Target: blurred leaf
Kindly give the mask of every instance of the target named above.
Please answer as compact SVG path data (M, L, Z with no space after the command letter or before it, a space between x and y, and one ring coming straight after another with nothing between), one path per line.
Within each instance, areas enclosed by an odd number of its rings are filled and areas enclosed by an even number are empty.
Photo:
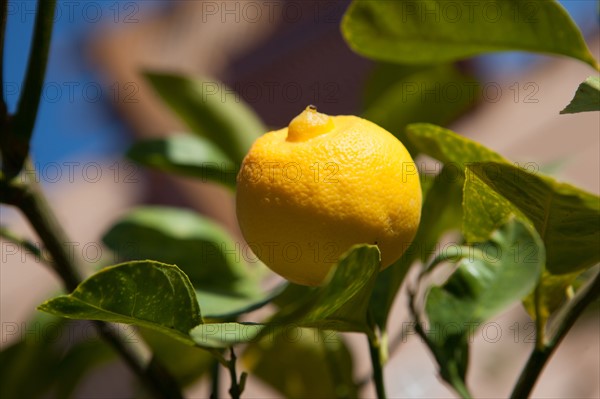
M466 165L473 162L488 161L508 162L502 156L480 144L441 127L430 124L419 124L412 124L407 127L407 136L413 144L419 151L432 157L444 163L446 168L458 169L458 173L464 174Z
M596 76L592 76L587 78L584 82L579 85L574 97L568 105L559 114L565 114L594 111L600 111L600 78Z
M166 138L152 139L135 142L127 153L127 157L140 164L162 171L200 179L204 182L209 181L217 182L231 189L235 189L237 170L237 166L217 147L205 138L186 134L177 134Z
M369 301L380 266L380 253L375 245L355 245L341 257L337 265L333 268L327 283L323 286L301 290L303 295L296 298L295 302L283 307L265 323L210 323L198 326L191 331L190 335L198 345L209 347L227 347L239 342L251 342L267 334L271 334L291 327L313 327L325 330L366 332L370 331L367 321L367 310Z
M22 397L37 398L48 392L55 380L56 368L60 361L60 355L56 347L50 344L49 338L59 336L63 333L64 321L48 315L30 321L27 329L34 329L37 333L27 335L4 349L0 353L0 392L2 398L17 398ZM15 327L22 337L21 326L15 323ZM7 323L2 328L8 330L11 326ZM41 334L42 330L46 333Z
M367 109L377 102L380 96L395 84L409 78L412 75L420 73L433 68L429 66L411 65L401 65L393 63L380 62L376 62L374 68L370 73L364 86L363 101L363 108Z
M263 294L259 286L257 267L253 268L254 274L250 274L251 270L242 257L239 243L234 242L227 232L211 220L189 210L163 207L141 207L133 210L113 226L103 237L103 242L123 260L151 259L170 264L175 264L188 275L198 294L198 300L205 316L209 318L239 312L264 300L269 294Z
M152 261L135 261L108 267L96 273L81 283L71 294L58 296L41 304L37 309L59 316L74 319L97 320L141 326L156 330L188 344L193 344L188 334L191 328L202 323L200 311L192 285L186 275L175 266Z
M430 188L423 192L423 203L421 221L415 238L410 246L399 260L378 275L369 306L375 322L381 330L385 331L388 319L394 300L411 265L418 259L424 261L434 253L437 244L443 234L451 230L459 230L462 219L462 192L461 187L462 177L452 174L451 170L444 168L435 178Z
M394 65L395 69L400 69L400 79L385 86L361 116L381 126L392 133L401 140L413 155L415 152L405 135L405 128L408 124L418 122L426 122L445 125L450 122L463 112L477 99L478 85L476 81L462 74L453 65L444 65L416 70L412 69L412 73L403 76L405 67ZM376 70L375 74L393 73L393 69L388 66L380 70ZM377 80L386 81L391 79L375 78L375 84L382 84Z
M277 335L271 335L249 345L242 357L243 363L251 374L275 389L282 397L291 398L358 398L358 388L353 379L353 359L341 336L333 331L321 331L291 327Z
M550 319L551 315L558 310L569 301L569 292L573 283L579 274L578 272L564 275L553 275L544 269L537 288L537 293L532 293L524 299L523 304L530 317L535 320L539 317L544 324Z
M239 165L255 139L267 131L259 118L243 100L231 89L216 80L196 79L184 76L152 72L147 72L143 75L159 95L186 124L190 127L193 132L205 137L214 143L233 161Z
M38 313L35 318L26 324L22 324L18 327L28 329L19 332L23 338L0 351L0 396L4 398L18 398L25 397L29 398L46 397L51 393L56 397L66 398L71 397L75 389L84 377L93 369L114 358L114 352L107 346L96 338L88 338L79 342L73 342L73 325L67 325L67 321L44 313Z
M190 385L205 373L209 371L214 361L214 357L205 350L198 348L190 348L190 346L182 343L168 336L147 328L139 328L139 332L151 350L153 355L182 386Z
M232 291L246 292L246 295L238 296L232 296L225 293L223 294L210 293L206 291L197 290L198 296L203 309L207 308L209 310L204 312L204 319L219 319L232 320L242 315L259 309L270 303L282 293L287 288L288 284L284 283L265 293L257 291L250 284L250 289L242 287ZM242 285L247 282L241 282Z
M478 325L496 315L514 302L523 298L534 288L542 271L545 259L543 244L536 231L514 218L493 232L487 242L474 244L467 252L461 253L457 268L443 286L431 288L426 298L425 309L430 325L427 339L441 369L441 376L449 382L458 375L464 383L468 364L468 339ZM533 256L525 258L518 248L533 248Z
M600 261L600 252L597 247L600 240L600 198L568 184L559 182L547 176L532 174L511 165L493 162L469 164L468 169L488 186L507 200L532 222L545 243L547 262L546 267L549 272L555 274L571 274L592 266Z
M429 64L453 61L489 52L521 50L570 56L597 68L597 64L587 47L581 33L566 11L555 1L486 0L475 3L464 0L449 3L441 0L399 1L384 1L354 0L346 12L341 25L343 36L350 47L359 54L376 60L408 64Z
M190 335L197 345L207 348L226 348L239 343L243 343L252 342L258 340L258 336L265 331L275 331L276 329L264 324L245 322L225 322L223 323L208 323L199 325L195 327L190 331Z
M56 365L57 373L55 381L57 385L55 397L60 398L67 398L72 397L80 381L94 368L111 360L115 357L115 353L103 342L97 339L81 342L71 347L61 360L60 364Z

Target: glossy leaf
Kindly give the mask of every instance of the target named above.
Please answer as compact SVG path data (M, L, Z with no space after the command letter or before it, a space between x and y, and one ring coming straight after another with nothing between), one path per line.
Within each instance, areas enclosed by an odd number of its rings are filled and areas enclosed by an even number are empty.
M376 60L406 64L429 64L453 61L489 52L517 50L564 55L578 59L596 68L597 64L587 47L581 33L568 14L556 1L485 0L475 3L464 0L449 3L441 0L399 1L382 1L354 0L342 19L342 32L346 41L353 50L362 55Z
M41 304L37 309L62 317L78 319L98 320L136 325L156 330L188 344L192 344L188 334L189 330L202 322L200 311L192 285L186 275L175 266L152 261L135 261L121 264L105 268L82 282L71 294L58 296Z
M492 189L507 200L532 222L545 244L547 255L547 270L554 274L569 274L586 269L600 261L600 253L597 246L600 241L600 198L568 184L559 182L549 177L538 174L533 174L508 164L491 162L471 164L468 168L469 172L474 174Z
M251 343L243 354L242 359L244 365L252 375L273 388L283 397L290 398L358 398L358 388L353 379L353 359L345 343L340 335L332 331L323 331L295 328L291 328L276 335L269 335L257 342Z
M195 133L205 137L211 141L223 151L232 161L239 164L255 139L267 131L258 117L251 109L232 89L215 80L199 79L179 75L151 72L147 72L143 75L159 95L190 128Z
M463 203L464 209L463 233L467 241L474 242L483 240L496 228L506 222L511 215L518 215L519 219L525 223L530 223L529 219L512 203L492 189L474 173L468 173L468 178L465 182L464 189L464 199ZM539 321L540 325L544 325L551 315L567 301L567 293L571 284L578 273L559 275L553 275L544 269L535 292L533 292L524 299L523 303L531 318ZM524 256L531 256L533 248L520 248Z
M461 73L452 65L415 69L396 65L390 66L386 65L375 70L372 86L369 90L368 95L374 98L362 116L367 119L381 126L392 133L402 141L412 154L416 153L405 135L405 128L409 123L424 122L444 125L450 122L467 109L477 98L478 86L477 82ZM389 78L376 76L384 74L397 74L401 78L393 81ZM376 95L371 93L380 90ZM385 87L378 86L386 83Z
M299 326L341 331L357 331L364 332L368 331L367 318L367 312L369 300L380 268L380 253L376 245L356 245L342 256L326 284L317 288L291 306L283 308L268 322L275 325L286 325L290 323Z
M568 114L593 111L600 111L600 78L596 76L592 76L587 78L584 82L579 85L574 97L569 104L559 114Z
M123 260L152 259L177 266L186 273L197 291L199 302L205 317L213 318L238 312L265 299L268 294L263 294L259 286L259 264L251 270L243 259L239 246L226 231L209 219L191 211L176 208L158 207L141 207L133 210L113 226L103 237L103 242Z
M413 144L419 151L432 157L444 163L446 168L454 170L455 174L463 174L467 164L475 162L490 161L504 162L506 161L502 156L480 144L474 141L459 135L448 129L430 124L412 124L407 127L407 136Z
M468 348L469 336L479 325L497 314L514 302L522 299L534 288L542 271L545 260L543 244L536 231L513 217L509 222L494 231L486 242L475 244L466 252L461 253L457 269L441 287L433 286L426 297L425 309L430 325L427 340L440 366L442 377L450 382L458 376L464 383L468 362ZM519 248L533 248L533 256L524 257Z
M165 138L144 140L134 143L127 153L127 157L140 164L162 171L190 177L197 178L204 182L209 181L217 182L231 189L235 189L237 170L237 166L217 147L205 138L186 134L177 134Z
M327 330L365 332L370 331L367 321L367 310L369 301L380 266L380 253L375 245L356 245L341 257L325 285L314 288L299 288L303 295L296 298L296 300L283 307L265 323L210 323L198 326L191 331L191 336L198 345L208 347L226 347L236 343L251 342L268 334L272 335L292 327L311 327Z

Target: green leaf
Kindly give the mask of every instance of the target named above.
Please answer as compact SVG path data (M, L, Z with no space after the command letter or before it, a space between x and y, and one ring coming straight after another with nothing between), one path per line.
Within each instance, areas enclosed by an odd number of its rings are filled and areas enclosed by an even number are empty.
M98 320L142 326L159 331L185 343L192 344L188 334L189 330L202 322L200 311L193 288L187 276L175 266L152 261L135 261L108 267L96 273L81 283L71 294L58 296L41 304L37 309L59 316L74 319Z
M367 310L369 301L380 266L380 253L376 245L356 245L343 255L332 271L327 284L314 288L301 288L303 295L282 308L266 322L262 324L252 323L210 323L197 326L189 334L198 345L205 347L227 347L237 343L254 341L267 334L272 335L291 327L312 327L326 330L370 332L370 328L367 322Z
M368 93L373 99L362 116L391 132L405 144L411 153L415 153L405 135L405 128L409 123L424 122L446 125L463 112L477 99L478 87L477 82L461 73L453 65L443 65L431 68L408 68L396 65L386 66L375 70L373 88L368 90L372 93L380 89L377 95ZM400 79L390 82L391 78L378 78L382 74L398 75ZM383 83L388 83L383 87L377 87ZM408 74L404 69L409 69Z
M496 229L505 223L511 215L516 215L522 222L528 222L528 218L514 205L500 194L491 188L474 173L468 173L468 176L464 183L463 198L463 208L464 214L462 232L467 242L479 242L484 240Z
M63 333L65 322L47 315L42 318L37 318L28 323L28 328L33 328L39 332L43 330L46 334L31 334L4 348L0 353L0 393L3 398L12 398L25 397L34 398L41 397L50 390L53 385L57 366L60 362L60 356L57 349L48 341L47 337L55 337ZM13 325L6 323L3 327L7 331L11 331ZM21 327L15 323L14 330L19 331ZM37 378L32 378L33 374Z
M572 289L572 285L580 273L576 272L571 274L555 275L544 270L536 289L537 293L532 293L524 299L523 304L527 312L533 320L540 319L542 325L545 325L552 315L570 300L570 292Z
M502 156L480 144L457 134L447 129L430 124L412 124L407 127L407 136L419 151L443 162L448 169L452 168L456 174L463 174L467 164L474 162L490 161L507 162Z
M594 111L600 111L600 78L596 76L592 76L587 78L584 82L579 85L574 97L568 105L559 114L565 114Z
M469 164L468 170L501 196L507 200L532 222L545 244L547 260L546 267L549 272L555 274L569 274L589 268L600 261L600 253L597 246L600 241L600 198L568 184L559 182L549 177L538 174L533 174L511 165L493 162ZM499 209L503 206L500 202Z
M266 331L276 331L277 329L264 324L247 322L225 322L223 323L209 323L198 325L190 331L190 335L197 345L206 348L226 348L241 343L245 343L257 341L259 336Z
M394 300L411 265L418 259L424 261L433 254L438 243L443 234L451 230L459 230L462 219L462 199L461 180L448 169L444 168L433 180L431 187L423 192L423 204L421 221L416 235L412 243L399 260L379 274L370 302L370 310L376 323L383 332L386 328L388 319Z
M204 138L187 134L177 134L165 138L144 140L134 143L127 153L127 157L140 164L162 171L200 179L204 182L209 181L217 182L231 189L235 189L237 171L238 167L217 147L211 142Z
M218 318L242 311L266 299L269 294L263 294L259 286L259 266L250 269L243 259L239 244L234 241L225 230L209 219L187 210L163 207L141 207L135 209L120 220L104 236L102 241L123 260L151 259L170 264L175 264L186 273L197 291L198 300L203 310L203 315L208 318Z
M37 8L31 50L21 95L18 102L17 109L10 123L4 120L6 110L2 109L2 133L0 137L0 150L2 157L2 168L4 173L9 179L15 176L20 172L29 153L31 139L35 125L39 104L43 94L46 69L55 15L56 0L47 0L40 3ZM2 8L7 6L3 3Z
M426 310L430 322L444 328L454 324L462 333L470 323L481 323L496 315L512 303L525 297L535 286L542 271L545 260L543 243L536 232L518 219L512 219L493 233L487 242L474 244L468 253L462 253L456 270L442 287L432 287L427 299Z
M152 72L145 72L144 76L159 95L190 128L195 133L205 137L214 143L233 161L239 165L255 139L267 131L259 118L243 100L230 88L215 80L199 79L178 75Z
M464 210L463 233L467 241L474 242L483 240L495 229L506 222L511 215L516 214L522 222L531 224L528 218L515 206L509 201L491 188L473 173L469 173L464 186ZM544 269L535 291L526 297L523 302L525 308L533 320L538 320L541 325L545 325L551 314L557 310L566 300L567 291L573 279L572 274L556 276ZM523 248L522 251L528 251L530 256L533 248Z
M114 358L114 352L104 343L94 337L89 337L84 340L65 343L60 337L73 337L74 326L67 323L65 319L61 319L44 313L38 313L34 319L18 326L26 330L18 331L23 338L0 351L0 396L4 398L25 397L29 398L50 396L65 398L70 397L78 385L88 372ZM10 323L5 323L5 330L9 330Z
M399 1L382 1L354 0L344 15L341 26L343 35L349 46L358 53L372 59L403 64L429 64L453 61L489 52L520 50L569 56L582 61L597 69L597 64L587 47L581 33L566 11L556 1L484 0L476 3L466 0L448 2L441 0Z
M243 363L251 374L276 390L281 397L292 398L358 398L358 388L353 379L353 358L341 336L333 331L321 331L291 327L277 335L270 335L257 342L250 344L242 356Z
M57 367L57 372L55 378L56 388L55 397L60 398L65 398L74 397L74 393L78 385L88 374L93 369L115 358L115 352L105 343L97 339L80 342L68 349L58 365L48 367Z
M151 350L153 355L182 386L188 386L204 374L209 371L212 365L215 360L213 356L205 350L198 348L190 348L190 346L182 343L168 336L147 328L139 328L138 332L142 337Z
M440 366L442 377L452 383L453 378L460 377L464 383L468 362L468 344L469 336L477 326L496 315L514 302L523 298L536 286L545 261L543 242L535 231L517 219L513 218L494 232L486 242L476 244L461 253L457 268L443 286L431 288L426 298L425 309L430 324L427 341ZM522 252L523 248L533 248L532 257L525 257Z
M276 325L286 325L290 323L299 326L341 331L350 331L367 332L369 328L367 322L367 312L369 300L380 268L380 252L376 246L366 244L353 246L349 251L342 255L329 280L325 285L318 287L291 306L282 308L268 323Z

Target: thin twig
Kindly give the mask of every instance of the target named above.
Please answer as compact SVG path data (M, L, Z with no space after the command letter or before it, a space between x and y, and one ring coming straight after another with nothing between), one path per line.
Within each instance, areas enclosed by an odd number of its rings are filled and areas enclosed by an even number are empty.
M236 360L237 360L234 349L233 347L230 347L230 359L228 363L228 367L230 374L231 381L231 385L229 391L232 399L240 399L242 393L240 387L238 383L236 368Z
M3 126L8 131L3 133L2 144L3 168L7 178L12 178L20 172L29 153L30 141L35 124L43 87L47 64L55 13L56 0L42 0L37 2L37 12L35 20L31 50L22 91L15 114L12 119L10 126Z
M11 231L4 227L0 227L0 237L7 241L11 242L19 247L24 250L35 256L36 261L41 261L51 266L51 261L45 257L41 249L37 247L34 243L26 239L15 234Z
M381 342L378 336L377 337L376 327L370 312L367 315L371 331L367 335L368 342L373 372L373 379L378 399L386 399L387 397L385 390L383 371L383 360L381 356Z
M74 259L68 254L67 246L70 242L46 201L42 193L32 184L27 185L16 182L8 183L5 179L0 179L0 197L4 203L15 206L22 211L42 241L52 257L51 266L61 279L65 288L69 292L73 291L82 280L76 268ZM114 348L134 373L157 398L179 398L183 397L177 384L172 376L156 361L151 362L146 368L145 362L123 342L121 338L113 332L107 323L95 321L94 324L102 338Z
M210 399L219 399L219 388L220 365L219 361L215 360L214 359L213 364L211 370L211 390Z
M600 294L600 271L589 284L578 294L574 297L570 303L563 319L559 321L558 326L553 334L546 344L541 347L537 345L531 354L515 386L511 395L512 399L519 399L528 397L533 389L542 371L552 355L573 325L589 304L593 302Z

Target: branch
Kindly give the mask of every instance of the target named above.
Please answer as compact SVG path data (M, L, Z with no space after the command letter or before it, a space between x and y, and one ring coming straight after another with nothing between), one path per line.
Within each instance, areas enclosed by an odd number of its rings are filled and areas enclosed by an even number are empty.
M31 52L29 59L22 93L20 97L16 113L10 126L3 126L2 142L1 148L3 160L3 167L6 177L10 179L17 175L22 168L29 151L30 141L35 123L43 86L52 32L56 0L40 0L37 4L38 9L35 22Z
M598 272L592 282L582 289L568 305L563 318L558 321L558 325L554 333L546 345L536 345L527 362L511 395L511 399L524 398L529 396L546 364L563 339L579 317L587 307L591 303L600 295L600 272Z
M228 362L228 367L230 374L231 381L231 385L229 391L232 399L241 399L241 393L243 392L247 375L245 372L241 374L239 383L237 379L236 364L237 359L233 347L230 347L230 359Z
M67 246L69 241L43 196L34 185L26 185L15 182L9 183L5 179L0 179L0 198L4 203L18 207L26 217L42 241L52 257L51 266L61 279L66 290L71 293L81 281L81 277L77 271L73 257L68 255ZM95 320L94 324L102 338L114 348L134 373L157 398L173 398L177 399L183 397L177 384L172 376L157 361L151 361L147 368L142 359L111 329L109 324Z
M382 346L379 338L376 332L376 327L371 314L369 310L367 316L370 328L370 332L366 334L368 341L373 372L373 381L375 386L378 399L386 399L387 397L385 390L383 371L383 366L384 360L381 355Z

